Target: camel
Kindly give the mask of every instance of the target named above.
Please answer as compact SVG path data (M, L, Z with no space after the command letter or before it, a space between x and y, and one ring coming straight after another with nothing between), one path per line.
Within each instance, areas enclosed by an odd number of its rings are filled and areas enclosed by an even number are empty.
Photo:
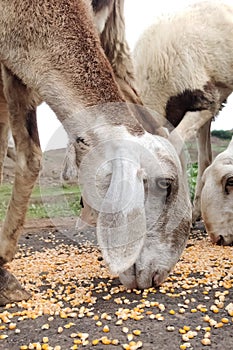
M97 238L104 258L111 271L119 275L121 281L129 288L145 288L161 284L179 259L188 238L191 221L191 208L187 187L186 176L179 157L183 143L189 133L198 129L207 120L199 119L190 128L190 122L185 118L168 138L148 133L138 121L125 99L117 83L111 66L102 49L97 29L94 24L93 10L88 0L75 0L32 2L28 0L0 1L0 59L2 64L3 90L8 105L10 124L16 148L16 157L15 176L12 193L5 220L0 235L0 276L1 280L0 299L1 304L30 297L3 265L13 260L17 245L18 239L22 230L30 196L41 167L41 152L36 120L36 107L43 100L49 105L63 125L75 149L80 182L83 190L82 195L89 206L98 212L97 227Z

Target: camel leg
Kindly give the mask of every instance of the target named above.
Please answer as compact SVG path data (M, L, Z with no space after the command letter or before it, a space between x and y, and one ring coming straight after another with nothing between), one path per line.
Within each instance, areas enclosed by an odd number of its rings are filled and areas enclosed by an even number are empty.
M193 223L198 219L201 217L201 205L200 201L202 188L203 187L202 180L202 176L206 168L211 164L212 160L212 152L210 134L211 118L209 121L200 128L197 134L198 156L198 173L194 199L193 206Z
M7 152L7 157L11 159L11 160L15 162L16 160L16 156L15 149L13 147L9 147L8 145Z
M83 231L84 231L88 228L92 227L96 227L97 223L98 214L94 209L89 206L85 200L81 197L80 203L82 207L79 218L77 220L76 226L76 230L80 232Z
M63 169L61 175L62 182L63 181L68 181L76 179L78 179L78 170L76 160L76 153L74 145L71 141L68 145L67 148L66 153L63 164ZM78 218L76 226L76 230L79 231L83 231L91 226L96 228L97 220L97 216L98 216L97 212L88 205L82 197L81 198L80 203L82 207L79 218Z
M9 125L8 108L6 100L4 96L3 90L3 86L1 77L1 73L0 76L0 184L2 183L3 177L3 170L4 158L5 160L8 144L8 137Z
M23 299L28 298L29 294L22 289L15 281L12 275L9 278L9 273L1 267L7 262L10 262L14 257L19 236L22 230L27 210L29 199L34 185L38 176L41 166L42 153L40 147L36 118L36 110L37 102L32 93L21 81L14 76L5 68L3 72L4 84L4 92L9 108L9 115L11 128L16 148L16 157L15 176L12 193L5 220L0 236L0 267L1 265L0 275L2 276L0 292L0 303L4 304L7 295L8 302L17 301Z
M5 158L7 153L8 143L8 135L9 127L8 123L1 123L0 121L0 184L2 184L3 178L3 167Z

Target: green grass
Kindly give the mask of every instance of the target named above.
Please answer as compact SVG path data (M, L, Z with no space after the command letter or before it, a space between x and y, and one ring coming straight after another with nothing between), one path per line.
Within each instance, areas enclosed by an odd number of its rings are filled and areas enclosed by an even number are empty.
M191 201L193 201L195 193L196 182L197 178L198 168L198 164L196 163L192 163L188 165L187 171L188 179L189 189L190 193Z
M78 216L81 208L79 203L81 194L78 186L72 186L68 185L63 187L61 186L41 187L37 186L33 190L27 214L27 218L31 218L35 219L44 218ZM3 184L0 188L0 220L4 219L11 193L12 185L8 184ZM193 200L195 191L196 181L198 168L197 163L194 163L190 165L189 164L187 172L188 174L188 179L190 191L191 200Z
M36 186L33 191L31 198L30 203L27 214L27 218L32 218L36 219L41 218L57 217L78 216L80 209L80 189L76 186L68 186L63 187L42 187ZM0 188L0 220L4 219L8 204L11 194L12 185L8 184L3 184Z

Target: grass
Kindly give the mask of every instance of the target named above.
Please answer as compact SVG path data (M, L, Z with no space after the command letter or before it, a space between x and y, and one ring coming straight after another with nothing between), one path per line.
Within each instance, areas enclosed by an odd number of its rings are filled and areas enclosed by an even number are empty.
M60 186L46 187L42 187L36 186L33 191L31 198L30 203L27 214L27 218L39 219L40 218L59 217L78 216L80 209L80 189L76 186L68 186L68 185L64 187ZM0 188L0 220L4 219L10 197L11 195L12 185L8 184L3 184Z
M35 219L44 218L65 217L74 216L78 216L81 208L79 203L81 194L79 187L75 186L67 185L63 187L61 186L52 186L48 187L36 186L33 190L27 214L27 218ZM0 220L4 219L7 207L10 197L11 193L12 185L8 184L3 184L0 188ZM194 164L189 165L187 172L188 172L188 177L190 192L191 200L193 200L195 191L197 172L198 168L196 163L192 163Z
M55 186L45 187L36 186L33 190L27 214L27 218L35 219L44 218L65 217L74 216L78 216L81 208L79 201L81 195L79 187L75 186L67 185L65 186ZM11 194L12 185L8 184L3 184L0 188L0 220L4 219L8 204ZM190 191L191 200L193 200L195 191L196 181L198 168L197 163L193 163L188 166L187 174L188 172L188 179Z
M198 165L196 162L194 163L189 164L187 169L188 181L190 193L191 201L193 201L195 193L196 182L197 178L198 169Z

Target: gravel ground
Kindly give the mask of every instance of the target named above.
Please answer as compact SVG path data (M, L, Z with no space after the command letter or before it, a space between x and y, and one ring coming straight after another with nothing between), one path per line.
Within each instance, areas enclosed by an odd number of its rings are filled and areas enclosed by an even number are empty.
M20 241L19 251L15 259L8 267L32 295L30 300L0 308L0 350L37 349L65 350L72 349L141 349L150 350L201 349L232 350L233 344L233 247L221 247L212 245L204 232L201 224L192 231L187 247L173 272L160 288L142 291L125 289L120 283L117 277L111 276L106 268L96 244L95 235L91 230L78 234L74 230L74 223L70 222L66 229L62 226L44 225L38 221L29 226Z

